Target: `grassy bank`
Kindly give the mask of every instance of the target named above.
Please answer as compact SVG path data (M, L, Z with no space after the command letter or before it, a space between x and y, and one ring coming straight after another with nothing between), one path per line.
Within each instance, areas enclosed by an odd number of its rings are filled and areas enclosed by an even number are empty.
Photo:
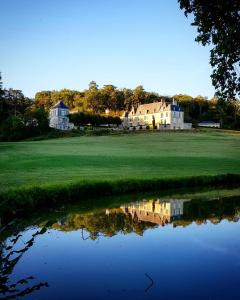
M129 135L78 137L29 142L0 143L0 192L21 188L40 187L47 185L67 185L82 182L110 181L151 179L158 178L177 178L193 176L199 176L220 175L230 173L236 174L240 173L240 134L217 132L175 132L145 133Z
M138 134L99 136L87 136L40 141L9 143L0 143L0 192L2 205L8 201L19 207L25 205L33 205L54 202L58 199L73 199L78 198L80 193L82 198L91 194L91 196L122 193L154 189L180 187L195 185L205 185L229 183L239 181L240 167L240 137L239 133L219 131L179 132L150 132ZM236 174L229 177L225 174Z
M160 179L123 180L115 181L87 182L82 182L60 186L57 185L53 186L22 188L15 190L10 190L0 194L0 211L2 215L6 214L17 213L23 211L33 211L38 208L51 206L57 204L61 204L77 202L82 202L93 197L97 197L115 195L121 195L129 193L147 191L157 191L171 189L201 187L218 187L231 186L235 187L239 186L240 179L240 175L236 174L224 174L226 175L206 176L184 177L180 178Z

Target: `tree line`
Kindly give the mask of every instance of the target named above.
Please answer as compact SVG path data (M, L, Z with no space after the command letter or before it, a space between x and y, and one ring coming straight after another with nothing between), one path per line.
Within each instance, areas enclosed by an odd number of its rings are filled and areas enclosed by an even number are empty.
M43 108L35 106L33 100L27 97L25 97L21 90L7 89L3 89L2 84L1 77L0 73L0 140L8 141L15 140L19 140L34 136L40 135L45 133L49 130L48 121L48 114Z
M36 93L35 98L35 105L38 107L44 107L44 109L48 111L57 101L61 100L71 109L76 109L81 112L104 113L107 108L114 113L116 113L122 110L130 110L132 106L136 107L140 103L150 103L159 100L159 94L151 92L145 91L142 85L140 85L133 89L126 88L120 89L113 85L104 85L101 89L94 80L89 85L88 89L83 90L85 91L80 91L65 89L58 91L43 91Z
M126 88L120 89L112 85L105 85L101 88L93 81L91 81L87 90L79 91L65 89L58 91L42 91L35 94L35 103L36 107L43 107L47 112L57 101L62 100L69 108L82 113L78 118L79 120L83 118L83 114L103 114L106 110L110 110L110 114L120 116L123 111L129 111L132 107L136 108L140 104L144 104L159 101L162 99L169 103L174 98L184 110L185 122L190 122L196 125L201 121L212 120L210 121L220 122L222 127L232 129L240 129L240 104L238 100L231 100L225 101L215 97L209 99L200 95L195 97L184 94L176 94L171 97L152 92L147 91L140 85L133 89Z
M201 121L208 120L219 122L223 128L234 129L240 129L240 100L232 100L224 101L216 97L211 99L201 96L194 97L184 94L178 94L171 97L167 96L163 96L157 93L144 90L143 86L138 86L134 89L125 88L119 89L112 85L106 85L101 88L93 81L89 84L88 90L80 91L65 89L58 91L43 91L36 93L34 100L26 97L25 97L21 90L7 89L3 89L0 75L0 140L18 140L30 137L44 134L50 130L48 124L48 114L50 109L57 101L62 100L69 108L77 113L70 116L71 121L78 126L89 124L96 126L103 124L120 124L119 116L125 111L129 111L133 107L137 108L139 104L149 103L163 99L169 103L174 98L184 110L184 114L185 122L190 122L196 125ZM107 109L109 111L108 115L104 114Z

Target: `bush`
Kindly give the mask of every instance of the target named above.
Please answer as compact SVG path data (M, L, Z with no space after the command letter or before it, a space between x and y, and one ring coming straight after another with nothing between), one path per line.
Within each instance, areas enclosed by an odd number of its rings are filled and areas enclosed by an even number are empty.
M69 115L70 121L74 123L74 125L78 126L82 126L90 124L94 126L105 125L120 125L121 123L121 121L119 117L105 116L98 114L93 114L81 112L73 114L71 114Z
M90 197L114 195L135 192L166 190L179 188L200 187L234 186L239 186L240 175L236 174L224 174L226 175L186 177L167 179L145 179L139 180L133 179L129 179L114 181L79 182L68 184L50 186L23 188L0 193L0 211L1 215L5 215L14 211L20 210L26 213L30 211L34 211L37 207L48 207L57 203L68 203L76 201L85 201Z
M12 117L8 117L3 123L1 127L1 136L2 140L9 141L13 140L14 141L20 140L20 139L24 138L25 134L25 127L24 120L20 117L14 116L10 116Z
M28 112L23 116L11 116L6 119L2 124L0 130L0 141L17 141L28 138L41 135L50 131L48 123L48 116L46 112L42 109L37 109Z

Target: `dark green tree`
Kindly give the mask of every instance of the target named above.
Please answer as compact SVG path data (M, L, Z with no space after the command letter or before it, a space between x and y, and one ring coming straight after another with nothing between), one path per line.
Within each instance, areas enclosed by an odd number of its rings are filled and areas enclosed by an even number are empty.
M100 91L95 81L91 81L89 85L89 89L85 91L85 97L89 107L92 111L96 113L99 112L103 112L104 110L103 99Z
M210 63L213 68L213 71L211 76L213 85L217 91L217 95L225 99L233 99L240 95L240 76L239 72L240 60L240 0L223 0L225 1L213 0L209 1L203 0L177 0L180 4L180 8L184 10L185 15L193 14L194 19L191 25L196 26L198 34L195 40L204 46L207 45L211 45L212 47L210 51Z

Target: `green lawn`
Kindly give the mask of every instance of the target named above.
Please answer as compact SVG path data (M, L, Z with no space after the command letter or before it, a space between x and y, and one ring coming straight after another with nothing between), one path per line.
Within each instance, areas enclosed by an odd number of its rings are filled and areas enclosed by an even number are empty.
M0 191L23 186L35 186L64 183L86 180L109 180L133 178L151 178L174 177L205 175L213 175L229 173L240 173L240 134L221 131L207 131L205 132L170 132L131 134L111 136L89 136L48 140L31 142L0 143Z

